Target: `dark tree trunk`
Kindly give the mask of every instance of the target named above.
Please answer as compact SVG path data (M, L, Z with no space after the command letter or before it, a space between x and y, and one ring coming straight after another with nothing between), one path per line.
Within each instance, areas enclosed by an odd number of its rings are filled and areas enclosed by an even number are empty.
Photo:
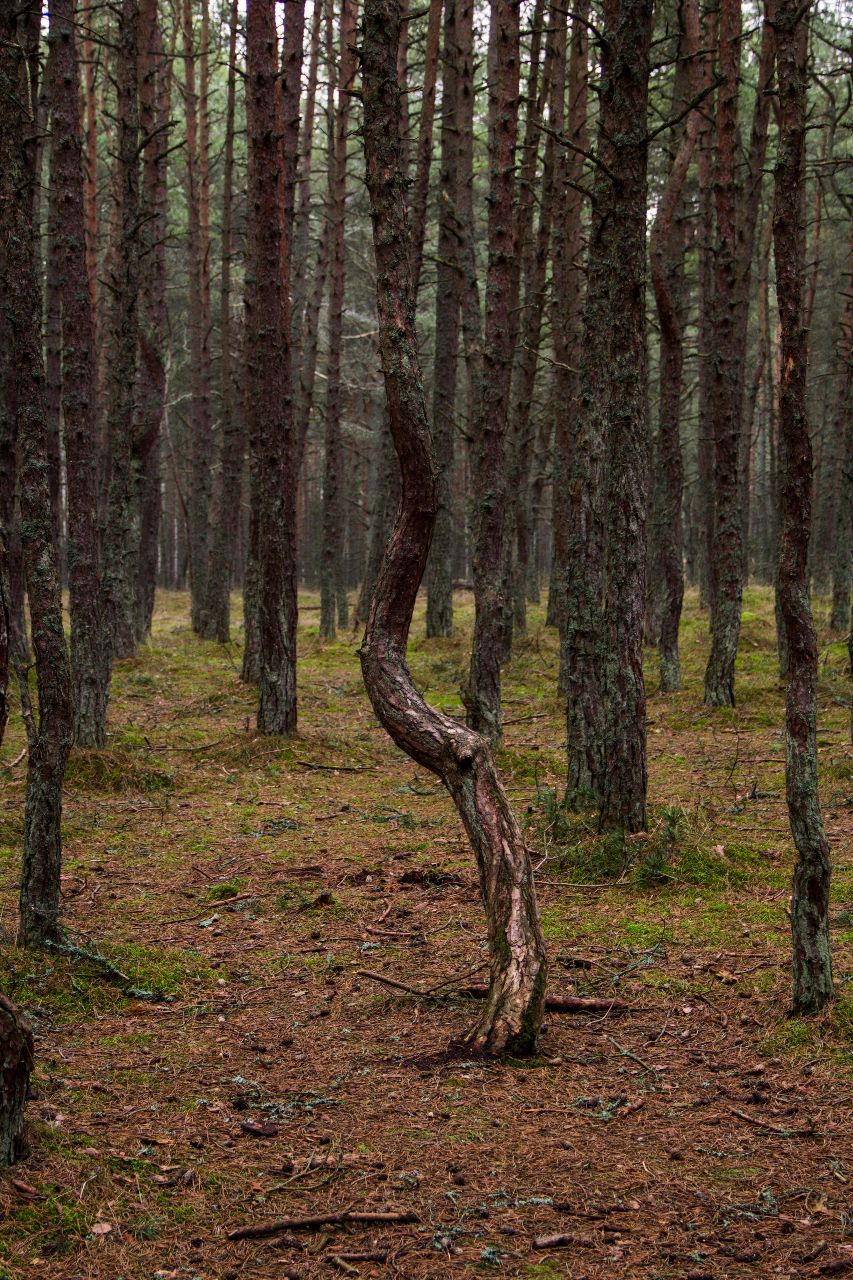
M34 1058L34 1037L29 1023L0 992L0 1167L11 1165L25 1152L23 1137L25 1105Z
M137 489L139 536L135 599L137 641L143 641L150 632L153 613L161 504L160 439L166 396L166 371L165 358L168 324L166 305L167 166L169 117L168 69L166 65L157 10L157 0L140 0L139 102L143 168L140 241L140 373L136 429L134 439L134 467Z
M798 855L794 874L791 910L793 953L793 1008L796 1013L814 1013L834 998L829 933L830 854L819 806L816 733L817 641L809 602L807 563L812 511L813 460L807 412L808 335L803 322L803 292L805 269L804 172L807 101L808 8L793 0L778 0L775 19L779 101L779 143L775 174L774 244L781 334L780 428L783 463L781 506L782 526L778 592L789 657L786 703L786 790L790 824Z
M331 262L328 331L327 387L325 409L325 439L320 633L325 638L335 638L338 624L346 626L346 589L343 577L344 508L343 503L343 455L341 429L342 401L341 363L343 342L343 312L346 269L345 236L348 132L352 85L356 70L355 41L357 0L341 0L339 81L333 156L330 164Z
M715 538L714 449L713 377L714 373L714 327L713 320L714 268L713 116L716 94L708 97L698 141L697 180L698 184L697 270L698 318L698 427L697 456L699 493L697 502L699 517L699 587L700 605L709 609L709 627L711 618L710 608L714 593L715 568L712 550ZM713 51L717 43L717 13L706 14L703 33L707 61L713 65Z
M655 497L653 502L654 526L650 541L654 552L650 562L655 579L649 594L658 600L658 643L660 658L660 687L663 692L675 692L681 687L678 635L684 591L682 509L684 474L680 429L684 353L686 228L679 216L685 179L692 159L701 118L698 110L689 112L673 158L667 182L660 200L650 239L651 273L660 327L659 422L654 470ZM695 0L691 0L681 8L682 30L679 43L679 65L673 97L674 114L680 114L698 90L699 13Z
M426 226L430 174L433 151L433 132L439 47L442 25L442 12L443 0L430 0L426 41L424 70L421 91L421 107L416 154L416 161L412 197L412 225L413 279L416 301L420 282Z
M296 484L290 374L285 211L282 206L281 159L281 123L277 90L278 68L274 0L249 0L247 36L247 127L249 142L249 224L247 230L246 365L249 434L256 452L257 514L259 731L268 734L293 733L296 727L296 636L295 505ZM284 21L293 20L293 7L287 6Z
M469 727L498 744L502 740L501 663L506 651L504 545L507 487L505 452L513 352L513 301L515 294L515 151L518 127L519 89L519 10L512 0L491 0L490 39L494 52L494 69L489 88L489 137L488 260L481 387L471 441L471 528L475 618L468 681L463 693Z
M551 311L555 364L553 389L555 412L552 500L553 552L547 621L560 631L560 692L568 693L566 610L566 593L570 570L570 546L569 527L570 491L579 389L578 365L582 300L582 274L579 264L582 246L583 197L580 188L583 171L582 151L587 150L588 47L587 0L582 0L573 18L569 63L569 104L567 131L572 148L561 148L557 158L554 234L552 246L553 280ZM554 126L561 131L564 119L564 85L561 66L561 52L554 98ZM571 782L571 763L569 792L589 791L588 784L579 771L576 783ZM562 46L566 37L560 27L559 38ZM574 757L579 765L582 756Z
M427 569L426 636L447 638L453 631L452 478L456 424L456 400L460 322L462 238L458 206L459 184L459 150L462 126L459 115L457 0L445 0L443 37L438 234L436 277L435 346L433 375L432 440L436 467L436 517Z
M851 622L851 579L853 575L853 217L851 217L847 263L847 284L837 351L835 434L840 454L840 491L836 514L835 544L833 566L833 589L830 625L835 631L843 631Z
M393 522L399 487L398 469L386 413L383 413L372 460L372 499L365 570L353 616L353 628L364 625L368 619L370 605Z
M506 455L509 515L505 528L505 603L508 636L526 634L526 596L530 534L529 487L529 465L532 448L530 426L544 306L553 188L555 140L551 134L546 139L542 177L537 184L541 127L554 73L554 41L546 38L545 59L540 69L541 47L544 31L544 0L538 0L533 12L524 137L522 142L516 222L516 251L520 266L516 269L514 357ZM539 225L535 226L537 191L542 191L539 200ZM559 21L559 15L552 13L552 21Z
M62 785L72 734L73 709L70 673L64 638L57 556L53 538L48 470L41 307L32 188L36 176L27 153L34 117L24 89L31 81L26 46L20 42L13 4L0 5L0 202L0 300L9 337L11 366L17 371L15 406L20 467L21 540L38 690L38 721L28 721L29 748L21 876L19 946L42 946L57 939L59 931ZM25 670L20 670L22 699L29 701Z
M591 797L600 809L601 826L640 831L646 824L645 696L642 667L643 622L645 613L647 437L645 319L646 116L652 7L649 0L607 0L602 45L602 83L580 374L579 415L570 476L569 548L566 597L566 669L568 693L568 798Z
M237 540L245 447L243 416L238 410L231 319L231 261L233 249L233 190L238 0L232 0L229 29L221 236L220 336L221 443L217 515L212 534L212 548L202 635L206 638L227 644L230 637L230 601L231 579Z
M406 662L407 639L417 592L425 567L435 515L434 462L416 348L410 244L407 221L400 118L400 94L395 72L400 0L367 0L364 37L364 138L377 267L381 351L392 433L403 477L402 499L373 600L361 655L365 683L378 718L400 748L443 780L454 799L476 853L489 933L491 984L482 1017L466 1039L473 1049L493 1054L535 1052L544 1007L546 960L530 865L520 832L494 768L487 740L427 706L414 686Z
M51 183L57 191L61 232L58 238L63 370L63 410L68 498L68 561L72 675L75 710L75 740L83 747L104 746L110 669L103 633L98 516L99 441L97 419L97 377L95 343L95 324L86 263L85 175L80 107L80 75L74 24L73 0L52 0L50 9L51 71L48 88L51 107Z
M189 489L190 575L192 626L196 632L203 633L206 627L205 608L208 567L212 440L210 330L211 324L209 249L208 117L208 79L207 70L209 29L207 0L203 0L198 61L198 92L196 88L196 49L191 0L183 0L182 9L187 170L187 235L189 291L190 371L190 447L191 475Z
M135 481L132 452L139 316L138 312L140 203L139 196L139 117L137 83L138 25L138 0L122 0L118 29L115 72L117 107L114 216L115 239L112 255L106 353L106 432L109 470L106 524L102 539L105 626L109 638L103 647L114 657L128 657L136 650L135 593L138 557L137 485Z
M60 452L62 377L61 365L62 361L59 240L60 234L59 194L53 178L53 138L50 147L46 251L44 343L45 351L45 396L49 482L54 543L58 550L61 577L62 562L61 557L62 536L61 521L61 459ZM50 79L51 71L49 55L46 79Z

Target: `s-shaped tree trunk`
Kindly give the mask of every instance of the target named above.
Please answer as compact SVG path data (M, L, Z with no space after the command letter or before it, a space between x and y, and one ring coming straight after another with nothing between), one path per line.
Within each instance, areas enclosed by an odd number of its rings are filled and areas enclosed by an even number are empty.
M406 661L406 644L417 592L424 572L435 519L435 467L415 339L413 291L396 58L400 20L399 0L367 0L364 23L363 64L364 140L377 270L377 294L381 355L393 441L401 466L402 496L379 576L360 654L365 684L378 718L397 745L413 759L439 776L451 793L476 853L489 933L491 984L483 1014L466 1039L472 1048L492 1054L534 1052L544 1008L546 959L530 865L518 825L497 775L486 738L429 707L415 688Z

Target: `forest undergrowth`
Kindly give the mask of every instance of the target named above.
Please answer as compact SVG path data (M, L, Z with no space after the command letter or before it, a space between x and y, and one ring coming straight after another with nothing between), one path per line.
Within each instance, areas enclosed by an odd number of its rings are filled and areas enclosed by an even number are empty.
M476 1015L469 987L484 979L485 939L475 869L449 796L391 745L375 721L361 683L356 636L320 641L316 595L300 596L299 736L285 741L254 734L255 691L240 682L240 649L201 642L190 633L186 595L160 594L150 643L116 668L107 748L72 753L65 786L64 920L75 954L36 955L12 949L23 813L23 725L11 722L0 761L0 926L5 926L0 987L32 1016L37 1038L36 1088L28 1109L30 1157L0 1179L0 1277L151 1278L503 1275L517 1277L798 1277L853 1273L853 776L845 647L822 631L818 711L822 801L834 859L832 934L838 1002L815 1020L789 1019L789 887L794 853L784 805L784 694L777 675L772 593L753 587L746 595L735 710L709 711L701 703L708 620L689 593L681 633L684 692L659 695L649 654L649 833L625 839L597 835L593 817L562 809L566 719L556 691L557 640L536 609L504 677L506 741L498 760L532 852L550 960L549 994L598 998L601 1007L579 1014L549 1013L540 1056L527 1062L471 1060L457 1045ZM460 594L456 638L425 641L419 610L410 647L411 669L428 700L459 716L473 605ZM268 1235L241 1232L282 1220Z

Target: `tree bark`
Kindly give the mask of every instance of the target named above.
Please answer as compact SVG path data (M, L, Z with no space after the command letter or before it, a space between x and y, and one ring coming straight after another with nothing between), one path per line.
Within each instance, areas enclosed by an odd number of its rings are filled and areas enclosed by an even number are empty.
M210 466L212 451L211 372L210 343L211 318L209 256L208 103L208 57L209 25L207 0L202 0L200 39L198 58L198 92L196 88L196 55L192 0L183 0L182 11L187 171L187 235L189 291L190 371L190 452L191 474L189 490L191 611L193 629L200 634L206 629L205 608L209 542Z
M683 189L702 119L698 109L687 114L650 235L650 265L660 329L659 422L654 470L655 499L652 505L656 523L650 540L655 553L650 564L656 580L651 590L659 599L659 623L660 687L663 692L675 692L681 687L678 635L684 591L682 511L684 469L680 435L681 402L684 355L686 227L679 217ZM688 0L681 8L682 29L679 42L679 60L673 96L673 112L678 115L699 90L699 11L695 0Z
M249 142L249 223L247 232L246 345L247 403L250 439L256 452L257 486L259 689L258 730L267 734L291 734L296 728L296 679L295 472L290 367L285 213L282 207L280 102L277 95L278 66L274 0L250 0L247 12L247 127ZM294 16L288 4L284 21Z
M233 251L233 192L238 0L232 0L230 11L224 147L221 240L220 337L221 444L218 501L214 504L218 514L212 533L212 544L203 632L204 638L227 644L230 637L230 591L238 528L245 447L243 414L238 411L231 317L231 263Z
M76 742L83 747L104 746L110 671L104 643L98 515L99 442L97 416L97 375L94 319L86 255L85 171L80 106L80 75L74 23L73 0L52 0L50 8L51 71L48 88L51 107L51 181L58 194L60 231L58 241L63 367L62 392L68 501L68 559L72 681L74 693Z
M652 7L648 0L607 0L602 41L602 84L581 354L577 428L569 484L569 548L566 593L566 669L568 693L568 800L592 799L599 808L601 825L636 831L644 829L646 809L645 700L642 665L646 562L645 526L648 447L646 414L645 267L648 60Z
M436 467L436 517L427 569L426 637L449 637L453 631L452 556L453 515L452 510L452 475L456 426L456 400L460 325L462 240L458 206L459 184L459 150L462 126L459 115L459 93L457 17L457 0L444 0L438 230L436 275L435 338L433 377L432 438ZM418 278L416 261L413 267L413 280ZM412 221L417 230L417 210Z
M494 69L489 88L489 151L488 258L481 388L471 439L471 530L475 617L468 681L462 693L469 727L497 744L502 740L501 664L506 652L504 545L507 487L505 452L513 352L513 301L515 294L515 151L518 128L519 88L519 10L512 0L491 0L490 37L494 52Z
M138 0L122 0L118 29L115 72L117 108L116 151L114 170L114 242L111 255L110 303L107 321L106 371L106 430L108 465L107 515L102 541L106 641L103 647L110 658L131 656L136 649L135 590L138 561L137 489L134 473L132 448L139 323L140 224L139 177L139 110L137 84L138 29Z
M41 300L36 254L36 229L32 188L37 176L27 154L34 118L25 88L31 81L27 46L20 41L14 6L8 2L0 6L0 212L0 300L10 341L10 364L17 372L15 406L20 465L21 541L38 690L38 721L30 726L20 898L19 946L43 946L59 937L62 786L73 726L71 679L64 638L57 555L53 539L47 459L47 428L44 395ZM29 701L26 670L20 670L22 700Z
M442 22L443 0L430 0L426 41L424 69L421 93L421 108L417 139L415 173L412 196L412 224L413 280L416 300L418 295L421 274L426 224L429 183L433 151L433 130L435 110L437 73Z
M835 434L840 452L840 492L836 513L835 545L833 567L833 589L830 625L835 631L843 631L851 622L851 578L853 574L853 216L851 216L847 260L847 289L843 307L837 351Z
M569 510L576 416L579 392L578 363L583 298L581 265L583 197L581 188L583 154L587 149L588 49L587 0L581 0L573 18L569 58L568 119L564 107L565 86L560 54L558 82L555 86L553 126L559 133L566 122L570 148L560 148L557 158L554 234L552 246L553 280L551 311L555 361L553 394L555 411L552 499L553 555L548 617L560 634L560 692L568 693L566 594L570 570ZM570 763L569 792L578 793L589 790L581 764L582 750L575 755L572 741L583 742L581 737L570 739L570 758L579 768L574 782ZM560 46L565 47L565 34L559 29Z
M328 345L323 502L323 538L322 545L320 634L327 639L335 637L338 624L346 626L346 590L343 578L343 457L341 427L342 401L341 364L343 341L343 312L346 269L345 234L348 132L353 81L356 73L355 41L357 0L342 0L338 92L333 155L330 168L331 270L328 323Z
M140 0L139 102L142 155L142 186L140 243L140 377L133 456L137 494L139 533L135 599L137 640L141 642L149 635L153 614L161 505L160 440L167 390L166 357L168 326L166 299L167 170L170 105L169 80L157 10L157 0Z
M794 873L791 912L793 951L793 1012L814 1013L834 998L829 933L830 854L819 806L816 729L818 650L808 594L807 560L812 511L813 459L807 412L808 335L803 322L803 291L805 270L804 171L807 101L808 9L796 0L778 0L775 17L779 102L779 142L775 176L774 243L781 335L780 426L783 453L781 550L777 590L789 655L786 701L786 791L790 825L798 855Z
M410 242L407 220L400 119L400 99L395 67L400 0L366 0L364 40L364 136L377 268L381 352L392 434L402 473L403 495L376 588L361 654L365 683L378 718L400 748L443 780L453 797L476 853L489 932L491 983L482 1016L466 1039L472 1049L492 1054L535 1052L544 1007L546 960L530 865L521 834L495 771L487 740L429 707L414 687L406 662L407 639L417 592L425 567L435 515L434 462L416 348Z
M12 1165L26 1150L23 1138L25 1105L34 1057L34 1039L30 1024L0 992L0 1167Z

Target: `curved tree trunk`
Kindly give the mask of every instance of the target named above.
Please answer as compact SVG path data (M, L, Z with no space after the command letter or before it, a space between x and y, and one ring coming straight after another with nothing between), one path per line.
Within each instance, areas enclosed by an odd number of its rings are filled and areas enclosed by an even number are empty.
M376 253L381 352L392 434L402 473L402 499L379 577L360 654L365 683L378 718L400 748L443 780L456 804L476 854L489 931L491 985L483 1014L467 1039L472 1048L490 1053L530 1053L535 1049L544 1006L546 960L530 865L519 829L494 768L488 743L482 736L428 707L414 686L406 662L406 644L417 592L424 571L435 517L434 462L416 348L411 264L400 126L400 102L395 63L400 16L399 0L367 0L365 12L363 80L365 122L364 137Z
M779 144L775 175L774 244L781 334L780 427L783 455L781 544L777 594L788 647L788 684L786 698L786 789L790 824L798 855L794 873L791 912L793 951L793 1010L798 1013L814 1013L834 998L829 932L830 853L818 800L816 717L818 649L809 599L807 562L812 515L813 458L807 412L808 335L804 325L803 292L805 270L804 173L807 96L808 7L795 0L778 0L776 19L778 80L780 105Z

